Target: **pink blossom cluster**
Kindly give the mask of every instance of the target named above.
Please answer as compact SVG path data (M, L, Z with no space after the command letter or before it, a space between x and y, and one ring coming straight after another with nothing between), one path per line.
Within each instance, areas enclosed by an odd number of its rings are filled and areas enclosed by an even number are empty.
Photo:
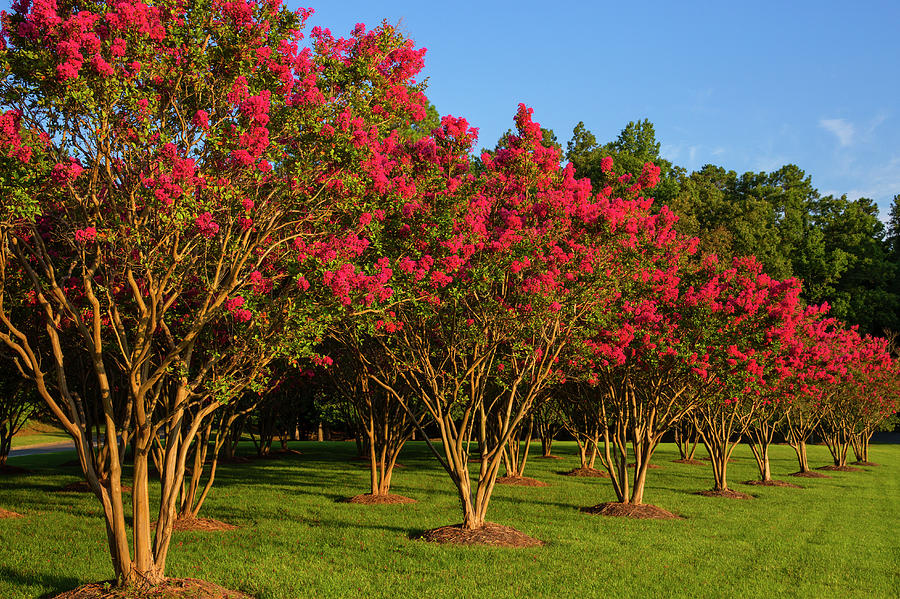
M66 162L58 163L51 169L51 179L58 185L64 185L73 182L83 172L83 168L76 159L71 158Z
M389 261L381 260L376 265L377 273L369 275L357 270L353 264L345 263L336 270L326 270L323 275L323 282L339 300L341 304L348 306L352 304L354 297L358 297L363 305L372 305L375 301L384 302L391 298L393 294L393 290L388 284L393 275L393 271L389 266Z
M94 227L87 227L87 228L76 230L74 234L75 241L80 244L86 244L95 241L97 237L97 229Z
M220 227L213 219L213 215L208 211L201 214L195 218L195 224L199 233L204 237L211 239L217 235Z
M21 135L21 113L14 110L8 110L0 115L0 149L9 156L23 163L30 162L33 152L32 148L23 142Z
M25 40L54 48L57 62L56 75L61 82L70 82L82 75L85 63L90 64L92 73L108 78L116 73L114 61L125 56L127 49L126 38L130 35L144 37L155 42L161 42L166 35L160 8L139 2L113 1L97 8L98 12L83 10L73 12L61 11L55 0L36 0L32 2L18 1L13 4L15 18L9 21L17 23L14 35ZM13 31L5 31L7 37Z
M225 301L224 306L227 311L232 315L236 322L244 323L249 322L252 318L252 312L244 307L245 303L245 299L241 296L236 296Z
M186 190L202 183L196 172L196 161L192 158L182 158L176 145L170 142L162 145L159 150L159 160L152 165L152 171L142 174L142 182L145 188L152 191L154 197L162 208L168 208L184 194Z

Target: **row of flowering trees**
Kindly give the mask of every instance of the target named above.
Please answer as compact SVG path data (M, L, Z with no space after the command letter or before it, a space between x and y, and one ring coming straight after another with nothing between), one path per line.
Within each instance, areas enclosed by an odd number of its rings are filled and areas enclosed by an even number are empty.
M443 190L426 204L387 200L377 208L386 214L377 249L341 266L346 273L364 273L385 264L398 264L402 274L391 279L393 298L384 307L358 297L365 308L350 316L356 330L381 346L397 379L389 384L376 374L371 379L418 421L431 419L441 433L442 446L434 449L460 494L465 528L481 527L501 461L516 465L517 429L529 424L537 406L555 395L579 438L593 439L620 503L641 504L651 457L662 436L680 422L690 422L711 454L715 492L728 492L727 463L741 436L749 437L764 482L769 482L768 449L777 428L784 427L801 457L812 430L821 430L841 468L854 438L861 453L875 426L896 411L898 371L885 340L864 337L827 317L827 307L803 307L799 301L800 282L772 280L753 257L722 261L713 255L695 256L696 240L680 238L672 227L676 217L664 207L656 212L644 192L654 186L656 170L649 163L638 181L616 175L611 159L603 165L608 184L595 196L541 144L540 129L520 105L515 133L504 138L505 146L481 157L482 170L465 168L471 188L460 201ZM436 137L466 130L456 119L446 118ZM477 450L480 465L478 480L470 480L466 457ZM344 304L355 302L351 285L341 289ZM451 172L448 190L459 192ZM810 471L803 457L800 471Z
M516 468L520 433L550 398L562 398L589 426L620 503L641 504L651 458L664 433L685 419L693 420L713 458L717 489L726 490L726 466L736 435L751 431L762 464L772 425L785 420L800 455L812 429L823 425L837 461L843 463L849 443L862 448L879 418L895 410L897 370L884 341L862 337L798 302L799 281L773 281L752 257L727 261L696 254L697 241L675 233L676 215L649 198L660 170L648 162L639 177L616 174L611 158L603 160L603 185L595 190L542 141L541 129L524 105L515 114L516 129L495 150L473 158L477 132L465 119L446 116L428 136L412 129L426 115L427 101L416 81L424 53L386 24L370 31L360 24L346 40L319 28L303 34L311 11L290 12L278 2L80 2L41 0L17 2L3 20L0 138L0 336L16 365L74 440L86 479L102 507L116 580L125 585L161 584L175 518L196 516L199 479L184 485L186 470L200 471L215 419L220 429L257 405L235 408L236 397L272 385L273 366L309 358L319 367L332 368L367 436L374 494L388 493L395 454L414 430L439 430L440 444L425 437L458 493L464 529L482 529L501 463ZM150 462L160 473L159 503L150 513ZM121 482L128 458L134 491L127 507Z

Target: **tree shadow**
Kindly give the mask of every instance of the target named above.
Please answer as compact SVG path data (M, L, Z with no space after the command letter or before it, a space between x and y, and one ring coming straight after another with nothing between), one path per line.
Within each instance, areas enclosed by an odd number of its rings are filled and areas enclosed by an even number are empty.
M66 591L73 589L81 584L80 580L71 576L62 576L51 574L28 573L28 574L14 570L4 565L0 565L0 579L11 581L21 585L38 585L44 587L51 587L53 590L38 596L38 599L47 599Z

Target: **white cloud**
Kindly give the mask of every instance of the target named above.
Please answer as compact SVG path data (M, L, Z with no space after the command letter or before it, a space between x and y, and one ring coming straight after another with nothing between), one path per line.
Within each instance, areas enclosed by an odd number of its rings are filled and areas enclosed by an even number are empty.
M696 162L697 155L699 147L695 145L694 146L690 146L688 156L689 154L689 163L693 166Z
M860 197L865 197L877 200L884 215L892 197L900 192L900 156L895 156L886 162L872 167L860 173L859 179L864 180L866 184L850 190L846 193L850 199L854 200Z
M853 124L843 119L820 119L819 124L820 126L833 134L837 137L841 146L848 146L852 144L856 132Z

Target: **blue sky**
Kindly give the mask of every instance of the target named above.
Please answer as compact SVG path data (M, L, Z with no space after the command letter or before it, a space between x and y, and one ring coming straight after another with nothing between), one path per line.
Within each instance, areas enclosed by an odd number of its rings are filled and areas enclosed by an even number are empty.
M392 0L377 2L349 0L308 4L317 10L310 23L330 28L335 35L347 35L357 21L372 27L386 18L427 49L425 74L429 79L428 95L441 113L465 117L481 130L480 146L491 146L510 125L518 102L534 107L536 121L554 130L564 147L576 122L582 120L601 142L614 139L629 120L648 118L654 123L664 157L691 170L710 162L740 172L774 169L793 162L810 174L820 192L875 198L884 213L894 195L900 193L900 57L900 2L875 1L709 2L543 2L495 0L443 2ZM307 4L290 0L292 8Z

